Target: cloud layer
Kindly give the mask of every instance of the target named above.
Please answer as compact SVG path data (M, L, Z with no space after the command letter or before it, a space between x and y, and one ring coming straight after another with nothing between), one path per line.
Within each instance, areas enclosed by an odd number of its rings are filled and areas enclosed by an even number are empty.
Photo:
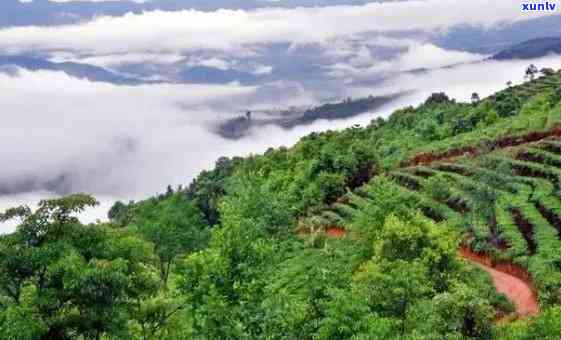
M37 49L48 50L69 50L97 54L126 53L164 53L202 49L231 50L253 45L287 42L294 44L301 44L321 42L340 36L358 34L364 32L427 31L444 30L454 25L463 24L489 26L504 22L524 20L550 14L546 13L523 14L518 3L510 0L501 0L492 2L492 10L484 10L491 5L488 0L424 0L412 0L396 2L372 3L361 6L334 6L311 8L295 8L291 9L271 8L248 11L223 9L212 12L186 10L174 12L154 11L137 14L128 14L121 17L102 17L83 24L54 27L20 27L0 30L0 47L14 51Z
M353 119L333 122L319 121L309 126L288 130L271 127L261 128L252 132L251 136L238 141L227 141L212 133L207 126L222 115L233 114L226 108L246 105L262 95L263 89L235 85L217 86L187 85L149 85L133 87L94 83L69 77L62 73L20 71L18 76L0 75L0 91L11 94L0 97L0 104L5 112L0 130L0 157L7 166L0 168L0 185L23 183L31 178L41 183L61 181L58 185L71 191L86 191L105 198L137 199L161 191L168 184L187 184L202 169L210 167L219 156L246 155L282 145L291 145L300 137L313 131L345 127L356 123L365 124L377 115L386 116L399 106L418 104L433 91L444 91L461 100L468 100L471 93L475 91L487 95L504 87L508 80L520 83L527 61L501 62L489 61L414 74L404 74L392 78L375 88L350 87L340 94L352 96L392 93L403 90L417 90L414 95L400 100L375 113L363 115ZM531 61L542 67L561 67L561 57L550 57ZM310 102L307 93L295 91L286 95L294 101ZM258 99L265 105L273 106L283 97ZM285 93L280 86L274 93Z
M125 72L139 71L143 75L170 79L193 67L250 73L260 78L250 86L235 82L219 85L156 84L137 86L120 86L77 79L60 72L20 70L0 73L0 105L4 111L0 134L0 157L4 165L0 170L0 210L9 206L67 192L84 191L96 195L104 204L87 216L87 222L103 216L111 201L118 199L139 199L163 190L166 185L188 184L202 169L209 168L218 157L262 152L271 147L292 145L302 136L314 131L343 128L356 123L365 124L377 116L386 116L399 106L420 104L432 91L445 91L458 99L467 100L474 90L484 96L502 88L508 80L521 81L527 61L499 62L492 61L478 62L487 56L442 49L430 43L432 35L460 24L476 25L486 28L506 22L526 20L543 14L521 14L518 2L509 0L493 1L491 11L489 0L411 0L352 6L333 6L310 8L269 8L249 11L224 9L211 12L188 10L172 12L154 11L117 17L102 17L81 24L51 27L34 26L0 29L0 47L5 51L38 53L59 61L71 60L115 68ZM248 107L272 108L316 104L322 100L394 93L400 91L415 91L413 95L394 102L380 110L347 120L332 122L320 121L308 126L285 130L269 126L253 130L248 138L229 142L211 132L210 125ZM539 66L561 67L561 56L532 61ZM407 72L421 68L424 72Z

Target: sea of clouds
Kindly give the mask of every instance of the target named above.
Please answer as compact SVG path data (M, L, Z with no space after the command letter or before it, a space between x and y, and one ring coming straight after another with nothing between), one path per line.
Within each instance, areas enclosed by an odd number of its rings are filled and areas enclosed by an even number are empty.
M75 192L89 192L103 204L81 216L86 223L105 218L108 209L115 200L137 200L163 191L167 185L187 185L201 170L211 168L216 159L222 156L241 156L265 151L268 147L291 146L309 132L344 128L356 124L364 125L377 116L386 117L399 107L420 104L431 92L442 91L459 100L468 100L473 92L486 96L505 87L507 81L521 83L526 65L533 62L540 67L561 68L561 56L551 56L529 61L493 61L480 54L446 50L431 43L428 38L433 30L443 30L461 23L486 26L499 25L506 21L527 20L510 1L495 1L496 11L481 11L479 5L488 4L488 0L414 1L375 3L362 6L337 6L320 8L198 11L192 10L169 12L158 11L114 17L104 17L80 24L46 28L37 26L0 29L0 48L13 53L42 53L58 59L81 61L104 66L150 60L165 64L181 62L211 65L225 69L245 58L256 57L270 44L289 43L292 50L313 44L322 55L323 87L304 85L305 79L277 80L261 84L243 85L236 82L216 85L167 83L125 86L73 78L62 72L34 71L12 68L0 70L0 104L3 120L0 126L0 159L0 210L20 204L36 204L37 200ZM212 125L242 107L283 107L318 104L326 87L340 98L390 94L409 91L409 95L402 97L378 110L345 120L322 121L288 130L272 126L256 128L240 140L225 140L213 132ZM384 58L377 55L373 45L396 49L396 53ZM15 223L0 224L0 232L12 232ZM404 28L416 32L404 36L394 34ZM274 73L275 65L261 65Z

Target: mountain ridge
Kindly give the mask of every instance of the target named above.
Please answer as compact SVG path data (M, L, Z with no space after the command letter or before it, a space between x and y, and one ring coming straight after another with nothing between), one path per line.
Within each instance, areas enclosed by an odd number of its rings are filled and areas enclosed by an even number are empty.
M514 45L492 56L491 59L498 60L527 59L539 58L551 54L561 54L561 37L543 37L525 41L519 44Z

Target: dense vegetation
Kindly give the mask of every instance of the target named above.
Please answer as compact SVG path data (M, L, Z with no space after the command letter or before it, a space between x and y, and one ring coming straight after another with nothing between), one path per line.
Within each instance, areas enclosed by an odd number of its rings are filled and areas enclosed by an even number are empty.
M42 202L35 212L23 206L6 211L0 219L20 219L16 233L0 238L0 335L6 339L465 339L561 339L561 141L561 72L549 72L522 85L512 86L488 98L461 104L438 92L418 107L401 108L387 119L377 119L368 126L311 134L291 148L280 148L244 158L220 159L213 170L203 172L189 185L141 202L118 203L110 210L111 222L84 226L73 215L97 203L93 198L82 194ZM495 290L487 273L457 256L460 243L493 257L494 261L511 261L526 269L537 286L542 313L534 319L497 323L495 319L513 313L513 306ZM328 237L324 231L336 225L347 230L341 237Z

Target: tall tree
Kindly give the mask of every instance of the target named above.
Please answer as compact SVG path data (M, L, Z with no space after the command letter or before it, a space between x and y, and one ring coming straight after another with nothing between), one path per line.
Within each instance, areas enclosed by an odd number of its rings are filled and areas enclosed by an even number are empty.
M473 94L472 92L471 98L471 102L474 104L480 101L480 97L478 93L474 92Z
M539 71L537 67L533 64L532 64L528 66L525 72L525 77L530 80L534 80Z
M21 222L14 233L0 238L0 317L2 334L17 334L13 339L68 339L75 338L98 339L107 334L126 334L129 310L135 300L149 296L155 291L149 287L157 287L151 278L149 266L144 265L150 257L149 248L141 241L119 231L97 226L83 226L74 215L98 203L89 195L77 194L63 198L41 201L37 210L33 211L27 207L12 208L0 216L0 220L19 218Z
M205 246L209 236L208 226L203 221L202 214L195 204L182 193L178 192L168 194L166 198L160 199L153 198L137 205L133 224L146 239L154 244L154 248L159 261L160 277L165 288L167 284L171 266L178 255L191 252L200 249Z

